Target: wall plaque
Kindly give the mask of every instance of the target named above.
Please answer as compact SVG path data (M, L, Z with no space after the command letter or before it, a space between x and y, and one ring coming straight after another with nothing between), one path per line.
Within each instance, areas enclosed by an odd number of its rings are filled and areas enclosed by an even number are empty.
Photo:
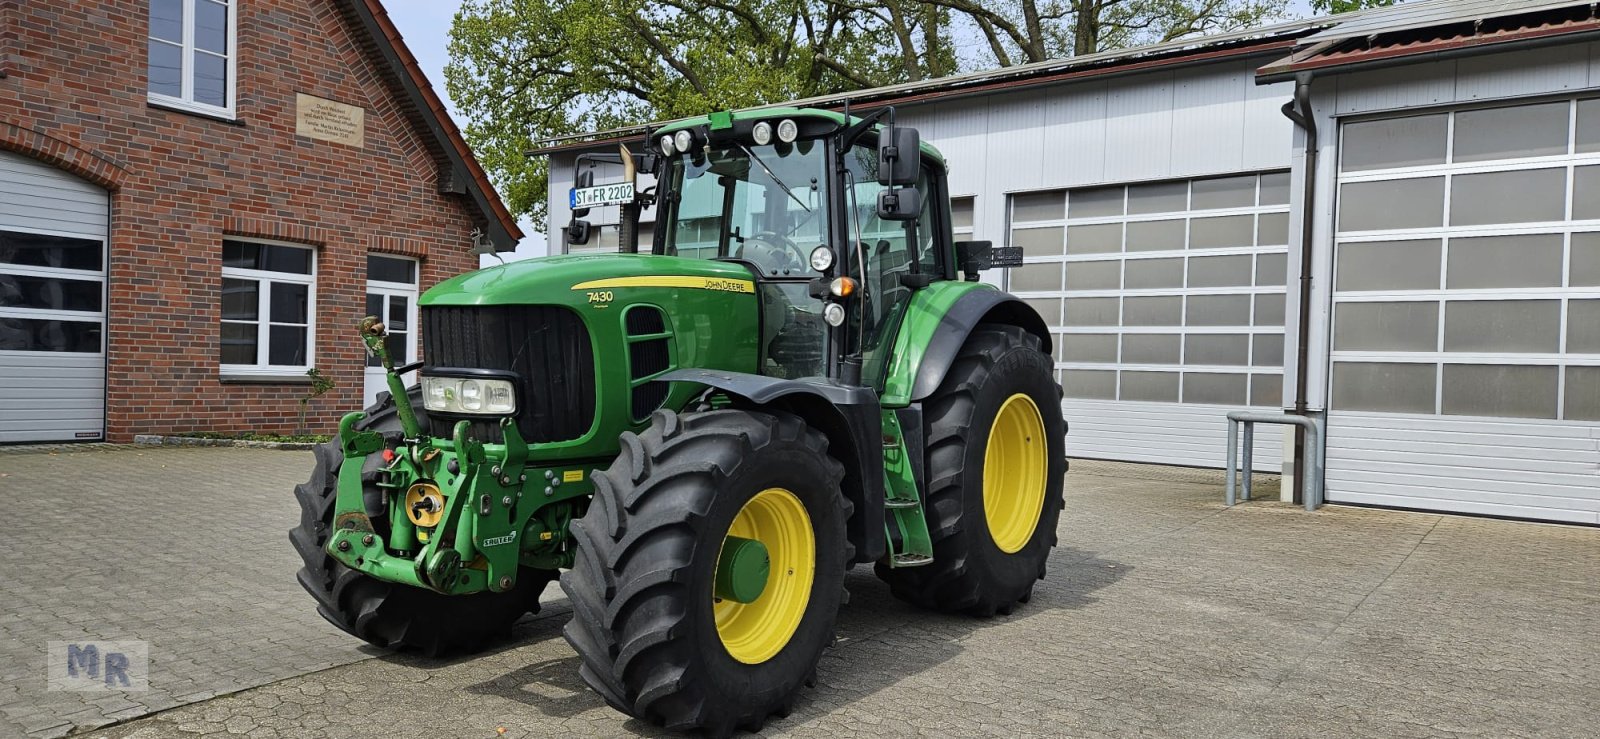
M302 93L297 93L296 104L296 135L304 137L332 142L360 148L364 147L364 108Z

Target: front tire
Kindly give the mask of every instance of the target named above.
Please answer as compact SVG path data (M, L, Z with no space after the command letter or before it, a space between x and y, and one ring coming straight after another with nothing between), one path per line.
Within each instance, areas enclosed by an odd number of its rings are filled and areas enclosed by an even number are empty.
M850 550L844 527L852 509L839 488L844 468L826 453L826 439L796 416L774 412L721 410L681 414L658 410L643 434L623 433L621 453L607 471L594 473L595 493L587 514L571 526L578 545L577 562L560 580L575 609L564 635L583 660L579 675L616 709L659 726L724 735L737 728L758 730L771 714L787 715L801 687L812 681L822 652L832 641ZM748 602L737 602L721 580L730 545L758 540L768 561Z
M521 569L516 586L509 592L451 596L406 585L384 582L343 565L325 552L334 512L338 473L345 460L337 439L314 447L316 463L309 481L294 488L302 513L299 525L289 531L289 539L304 561L296 580L316 600L318 613L336 627L376 646L404 650L413 649L434 657L476 652L509 634L512 624L526 614L539 610L538 596L554 577L555 571ZM401 427L396 407L388 393L381 393L358 429L398 433ZM417 388L407 395L420 418L426 418ZM378 458L373 455L371 468L375 471Z
M927 492L924 507L933 544L934 562L920 567L892 568L880 562L875 571L898 598L926 608L984 616L1010 613L1017 603L1029 601L1035 581L1043 579L1063 501L1065 423L1060 411L1061 392L1053 377L1053 363L1035 336L1016 326L982 324L974 330L938 389L925 403Z

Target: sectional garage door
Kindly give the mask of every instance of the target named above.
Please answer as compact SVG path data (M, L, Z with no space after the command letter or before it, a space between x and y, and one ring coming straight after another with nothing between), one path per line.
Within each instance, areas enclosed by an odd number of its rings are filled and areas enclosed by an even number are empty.
M1560 100L1346 123L1342 126L1334 289L1327 483L1329 500L1600 524L1600 100Z
M1008 271L1008 289L1032 304L1055 329L1070 456L1213 467L1222 467L1225 459L1225 412L1255 406L1266 410L1281 406L1288 199L1288 173L1269 172L1012 195L1010 203L1010 243L1023 248L1026 265ZM1257 435L1256 468L1276 472L1281 464L1282 438L1271 429Z
M105 264L109 206L105 191L63 172L15 154L0 151L0 443L99 439L103 435L105 380Z

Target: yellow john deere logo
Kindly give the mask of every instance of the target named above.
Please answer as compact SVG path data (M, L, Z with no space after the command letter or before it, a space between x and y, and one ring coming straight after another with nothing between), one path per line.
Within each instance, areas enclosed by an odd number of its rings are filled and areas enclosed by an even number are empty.
M697 289L741 293L754 293L754 285L753 281L736 279L665 275L663 276L647 276L608 278L588 281L572 285L572 290L599 291L614 288L650 287Z

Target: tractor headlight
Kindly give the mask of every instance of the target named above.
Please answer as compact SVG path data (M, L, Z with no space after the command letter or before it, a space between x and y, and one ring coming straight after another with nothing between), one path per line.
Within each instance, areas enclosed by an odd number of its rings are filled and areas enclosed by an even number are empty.
M833 253L831 249L825 245L816 247L811 253L809 259L811 267L818 272L825 272L833 265Z
M823 316L828 325L836 327L842 325L846 316L845 310L843 306L837 303L830 303L825 304L823 311Z
M430 411L452 414L478 414L503 416L514 414L517 409L514 385L511 380L485 377L445 377L424 375L421 380L425 408Z
M663 134L660 138L658 144L661 153L665 156L671 156L676 152L674 141L672 136Z
M770 144L773 134L773 127L768 121L762 121L755 124L752 130L752 136L754 143L760 146L764 146Z
M798 135L798 127L794 120L790 119L783 119L778 125L776 130L779 140L785 143L791 143L795 141Z
M693 134L689 130L685 129L677 132L674 136L674 144L677 149L682 152L689 152L693 146L694 140Z

